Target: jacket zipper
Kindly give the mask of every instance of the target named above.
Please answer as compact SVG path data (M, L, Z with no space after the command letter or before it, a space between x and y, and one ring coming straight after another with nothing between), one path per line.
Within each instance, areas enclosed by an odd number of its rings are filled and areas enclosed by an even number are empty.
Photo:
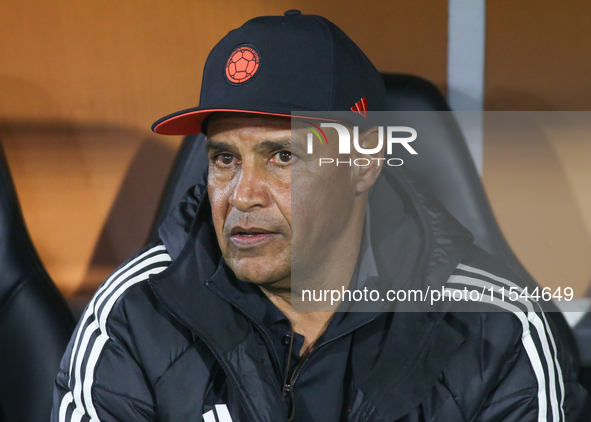
M292 409L289 408L288 421L292 420L295 415L295 385L296 381L313 354L327 345L355 331L356 329L373 321L380 314L376 314L370 319L353 327L353 328L323 343L316 348L314 348L297 364L289 381L289 383L285 383L283 387L284 396L288 393L290 396Z

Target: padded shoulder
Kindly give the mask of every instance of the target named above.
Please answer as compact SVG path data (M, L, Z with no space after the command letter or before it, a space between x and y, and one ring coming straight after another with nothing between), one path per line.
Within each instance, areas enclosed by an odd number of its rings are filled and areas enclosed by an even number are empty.
M135 371L136 377L126 371L104 371L105 368L124 368L128 371L138 365L133 355L133 338L125 317L125 302L122 298L129 291L146 282L150 275L164 271L172 260L163 245L156 245L143 250L120 267L101 285L87 306L80 320L62 361L61 373L58 377L52 419L62 421L86 416L93 420L100 420L96 411L106 404L100 401L111 394L114 403L129 395L129 399L142 401L141 397L133 397L134 390L145 391L147 387L141 370ZM125 382L131 382L130 388L120 391ZM109 379L106 385L100 385L100 378ZM108 395L103 395L98 391L109 391ZM123 365L112 365L116 360ZM137 327L136 329L146 329L146 327ZM112 400L106 399L108 404ZM108 372L108 377L103 375Z
M491 415L510 414L515 411L517 421L526 414L536 415L536 420L564 421L566 408L565 403L569 388L578 388L573 383L576 379L576 365L551 323L552 314L545 313L541 304L531 297L532 288L522 281L518 274L496 258L475 247L457 267L446 286L456 290L476 291L481 293L469 297L470 306L461 309L465 312L456 312L449 315L448 319L455 328L461 330L467 339L466 346L479 353L462 356L459 366L464 365L470 359L477 359L470 367L481 368L482 373L478 374L478 380L486 380L487 385L483 385L482 392L488 391L487 406ZM454 376L462 376L460 371L455 371ZM496 369L498 373L484 374ZM516 404L520 400L524 406Z

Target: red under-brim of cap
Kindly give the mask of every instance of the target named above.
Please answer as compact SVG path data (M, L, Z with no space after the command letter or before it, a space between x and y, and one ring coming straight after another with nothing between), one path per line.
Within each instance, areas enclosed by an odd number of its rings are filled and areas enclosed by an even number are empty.
M189 135L201 133L203 121L210 115L217 112L227 112L257 114L270 116L303 118L316 120L337 121L337 120L301 115L301 116L290 113L285 113L249 109L217 108L207 108L203 109L198 107L180 111L161 118L152 125L152 131L158 134L167 135Z
M246 110L228 109L208 109L204 110L187 110L164 117L153 124L152 129L155 133L165 135L188 135L202 133L202 123L210 114L217 112L232 112L256 114L284 117L297 117L290 114L285 114Z

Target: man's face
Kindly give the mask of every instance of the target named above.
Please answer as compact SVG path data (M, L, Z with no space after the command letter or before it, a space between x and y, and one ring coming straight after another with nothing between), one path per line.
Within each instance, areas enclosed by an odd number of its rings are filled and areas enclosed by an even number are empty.
M290 272L291 217L291 170L290 119L267 118L248 115L227 114L214 117L209 124L207 146L210 163L209 168L208 188L216 234L224 257L239 279L259 284L272 283L288 277Z
M210 158L208 188L216 234L224 257L239 279L262 285L271 284L286 288L290 287L292 248L303 261L312 263L323 258L312 252L314 244L329 244L350 216L356 191L349 167L324 166L320 169L312 162L316 159L305 154L305 135L292 137L290 118L225 113L214 116L208 125L208 154ZM298 214L295 234L292 225L292 204ZM292 192L292 171L297 179Z

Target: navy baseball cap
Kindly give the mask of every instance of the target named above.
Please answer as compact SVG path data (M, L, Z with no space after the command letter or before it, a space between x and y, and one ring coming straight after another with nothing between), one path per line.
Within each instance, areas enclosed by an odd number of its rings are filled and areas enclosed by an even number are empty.
M301 14L299 10L289 10L282 16L267 16L251 19L239 28L228 33L210 52L204 68L199 106L174 113L164 117L154 123L151 128L155 133L169 135L186 135L199 133L205 130L204 120L214 112L241 112L267 115L291 117L293 111L313 112L332 111L346 112L344 118L362 125L368 110L382 110L385 92L383 79L372 63L352 40L334 24L321 16Z

